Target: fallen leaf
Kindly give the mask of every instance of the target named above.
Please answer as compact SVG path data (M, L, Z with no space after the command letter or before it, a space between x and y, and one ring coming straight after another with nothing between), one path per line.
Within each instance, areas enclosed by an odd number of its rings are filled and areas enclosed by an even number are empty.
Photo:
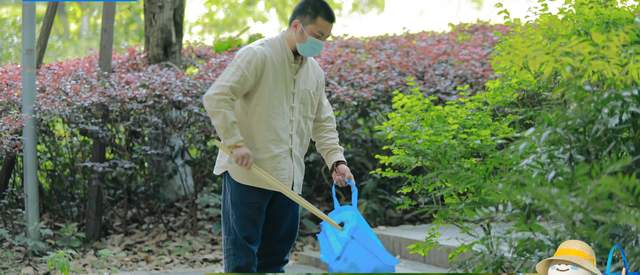
M27 266L29 267L26 267L22 269L20 274L23 275L37 275L37 273L33 267Z

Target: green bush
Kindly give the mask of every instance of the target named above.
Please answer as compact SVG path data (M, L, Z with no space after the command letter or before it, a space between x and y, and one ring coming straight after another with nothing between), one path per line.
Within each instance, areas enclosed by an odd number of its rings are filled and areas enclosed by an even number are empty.
M513 33L497 46L493 64L499 79L490 85L499 89L516 91L519 97L515 103L521 116L518 126L529 133L516 144L522 161L516 172L529 180L520 184L523 188L514 203L520 207L532 209L529 223L540 222L555 224L544 234L556 242L549 243L546 254L551 254L559 240L573 238L585 240L595 248L599 264L604 264L608 251L615 242L623 242L631 259L640 256L640 194L636 175L639 171L640 143L640 96L637 91L640 80L640 3L630 1L568 0L557 14L552 14L544 7L536 13L539 18L535 22L516 26Z
M453 224L471 234L474 226L481 227L484 238L477 243L485 253L479 255L491 257L493 262L474 261L473 270L479 272L509 270L496 257L500 252L495 243L494 223L505 222L505 216L510 208L510 200L511 192L505 192L509 187L504 178L517 163L511 154L506 154L504 149L516 135L516 130L512 127L514 116L499 110L514 100L509 94L492 92L480 93L476 95L447 102L442 106L434 104L435 97L425 97L423 92L410 81L410 90L407 94L396 92L393 103L393 112L389 114L389 119L378 128L384 135L389 145L384 147L392 154L377 156L386 168L375 170L376 174L401 181L403 185L399 192L405 197L401 208L417 208L424 213L435 216L434 224ZM434 247L435 240L440 236L432 231L425 242L411 247L414 252L425 254ZM463 246L458 253L470 248L476 243Z
M71 250L59 250L55 252L50 252L47 258L47 264L49 271L54 271L54 274L61 274L66 275L70 274L72 268L71 265L71 261L73 260L73 256L77 254Z
M509 125L513 119L511 115L495 117L487 108L488 104L506 100L500 94L484 93L465 98L449 101L444 105L434 105L435 97L425 97L423 91L410 82L411 89L408 94L396 92L393 102L394 113L389 114L389 119L378 128L383 131L389 144L384 148L394 153L390 156L379 156L380 163L389 167L375 171L385 177L399 177L406 183L399 193L411 193L427 195L432 204L432 212L446 213L462 222L475 216L470 211L476 207L486 205L488 200L500 199L483 193L489 190L488 186L497 184L493 176L505 167L511 167L510 160L500 154L499 146L516 133ZM414 206L417 201L405 200L405 207Z
M437 223L453 223L476 237L476 241L461 246L455 255L472 249L481 251L457 263L459 269L486 272L514 271L521 272L533 271L535 262L552 255L559 242L568 239L581 239L594 246L601 269L614 242L622 242L631 258L640 258L640 183L637 178L640 166L640 96L637 91L640 77L640 4L630 1L569 0L555 13L550 13L545 0L535 12L535 21L510 20L508 11L503 11L511 31L495 47L491 62L498 78L487 82L483 105L472 97L466 102L452 101L440 110L419 97L397 95L394 111L380 129L386 134L390 156L383 156L382 161L387 167L379 173L387 177L400 177L406 179L402 190L408 203L435 214ZM416 250L428 250L437 234L430 234L424 244L412 247ZM496 231L496 223L509 225L506 231ZM468 142L469 132L479 143ZM478 226L481 232L469 230Z

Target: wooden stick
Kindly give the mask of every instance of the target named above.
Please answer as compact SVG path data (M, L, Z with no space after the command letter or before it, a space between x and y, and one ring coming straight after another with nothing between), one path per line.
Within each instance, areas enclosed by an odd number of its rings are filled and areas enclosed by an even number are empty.
M249 170L252 173L262 178L267 183L272 187L297 203L319 218L325 221L339 230L342 230L342 227L332 219L325 214L320 210L305 199L296 193L289 189L282 183L267 172L258 166L253 164ZM215 144L217 147L231 157L230 151L219 140L214 140Z

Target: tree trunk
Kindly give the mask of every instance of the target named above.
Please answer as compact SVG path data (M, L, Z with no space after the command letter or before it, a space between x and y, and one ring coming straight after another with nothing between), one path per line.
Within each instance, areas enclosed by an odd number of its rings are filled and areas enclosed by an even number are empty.
M4 196L5 192L8 188L11 177L16 163L16 157L15 153L11 153L5 157L5 161L4 162L1 170L0 171L0 198L1 200Z
M100 172L94 174L89 185L88 192L88 198L86 212L86 237L91 241L96 241L100 239L102 226L103 210L103 190L104 174ZM99 63L100 71L98 75L99 78L107 77L111 73L112 67L113 30L114 26L116 7L116 2L104 2L103 9L99 57ZM104 163L106 160L106 144L98 137L94 137L92 160L93 163ZM107 119L108 112L106 106L102 106L99 111L103 124Z
M168 62L180 67L184 24L185 0L144 0L144 7L145 35L145 51L147 56L147 60L150 64L154 64ZM193 193L193 180L190 167L185 164L181 156L173 160L160 160L152 162L153 171L167 171L162 167L175 167L177 163L177 174L173 178L169 178L160 184L161 191L159 197L166 202L171 202L185 195ZM183 150L183 145L179 142L180 138L173 133L170 138L170 143L173 150L179 152Z
M53 24L55 19L56 13L59 3L60 2L50 2L47 7L46 13L43 21L41 27L40 33L38 37L36 49L37 53L37 60L36 58L37 69L39 69L43 61L44 56Z
M36 97L36 58L35 54L36 30L36 8L35 3L22 2L22 64L21 68L22 84L22 113L25 117L23 131L23 173L25 201L26 233L31 241L38 241L40 238L39 226L40 222L40 215L37 170L38 166L37 161L37 143L36 126L37 122L35 117L36 113L35 107Z
M164 62L170 62L179 66L181 58L185 5L185 0L145 0L144 5L145 37L145 51L150 64L154 64Z
M88 193L86 212L86 236L89 241L96 241L100 239L101 234L103 211L103 195L102 188L103 176L102 171L98 173L94 173L89 184ZM97 140L94 141L93 150L92 162L97 163L104 163L105 159L105 144Z
M41 27L40 35L38 37L36 49L37 54L36 61L36 68L40 68L42 64L52 26L54 21L57 8L60 3L58 2L52 2L48 4L47 10ZM0 199L2 199L5 191L8 189L9 184L16 162L16 153L12 153L7 155L0 171Z

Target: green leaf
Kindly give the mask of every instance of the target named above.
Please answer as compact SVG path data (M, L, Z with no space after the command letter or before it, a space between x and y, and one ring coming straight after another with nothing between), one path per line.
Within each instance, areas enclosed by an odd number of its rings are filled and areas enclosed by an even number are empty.
M603 45L605 44L607 40L605 36L601 33L595 31L591 33L592 40L597 44L599 45Z

